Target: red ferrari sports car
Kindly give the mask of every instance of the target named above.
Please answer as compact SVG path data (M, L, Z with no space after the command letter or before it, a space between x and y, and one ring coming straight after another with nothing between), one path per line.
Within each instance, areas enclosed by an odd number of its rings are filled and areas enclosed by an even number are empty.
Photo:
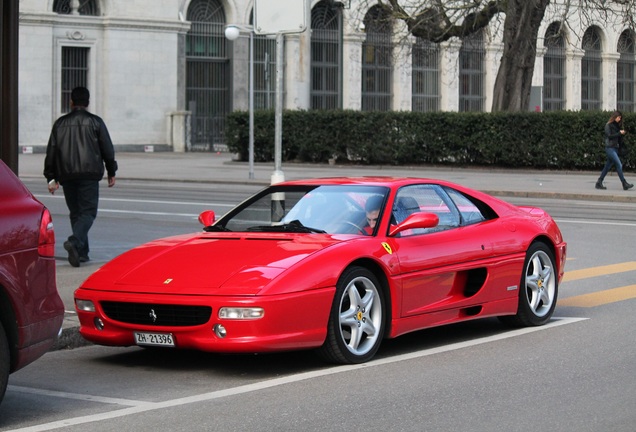
M198 219L205 225L202 232L152 241L120 255L89 277L74 294L83 337L98 344L124 346L137 345L195 349L214 352L261 352L315 348L327 360L339 363L368 362L376 353L382 340L428 327L493 316L513 325L536 326L549 322L556 305L558 286L564 271L566 244L554 220L540 208L514 206L486 194L444 181L414 178L367 177L318 179L285 182L265 188L217 220L213 211L203 212Z

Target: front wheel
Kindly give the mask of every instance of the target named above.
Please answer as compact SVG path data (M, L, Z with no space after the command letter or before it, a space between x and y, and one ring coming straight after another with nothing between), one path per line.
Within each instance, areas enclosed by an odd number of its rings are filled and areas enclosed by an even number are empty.
M531 245L526 254L524 265L524 272L521 277L517 314L509 317L502 317L503 321L516 326L538 326L547 323L551 318L556 306L558 291L557 269L553 253L549 247L543 243L538 242Z
M329 319L327 337L319 352L323 357L330 361L343 364L360 363L370 360L378 350L383 337L385 321L384 298L380 283L374 274L366 268L354 266L346 270L338 281Z

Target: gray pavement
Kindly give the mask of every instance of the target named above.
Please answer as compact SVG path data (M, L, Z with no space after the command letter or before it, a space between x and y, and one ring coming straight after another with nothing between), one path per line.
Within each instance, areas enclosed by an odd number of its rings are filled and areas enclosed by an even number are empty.
M454 182L501 197L523 197L620 202L636 202L636 188L625 192L616 174L612 171L605 179L606 190L597 190L594 186L600 172L517 170L489 168L482 169L434 166L371 166L283 163L282 170L286 180L309 178L343 176L365 176L374 175L436 178ZM253 169L253 178L250 178L249 163L236 161L231 154L223 152L215 153L185 153L157 152L153 153L117 153L116 158L119 165L117 180L131 180L160 182L164 181L268 185L274 170L273 163L255 163ZM79 268L71 268L65 260L57 265L57 282L67 309L63 335L57 348L80 346L83 342L77 333L77 319L74 313L72 292L87 277L99 267L102 263L90 263ZM41 178L45 182L42 176L44 153L19 155L19 175L23 178ZM626 172L626 178L633 183L636 178L634 173Z

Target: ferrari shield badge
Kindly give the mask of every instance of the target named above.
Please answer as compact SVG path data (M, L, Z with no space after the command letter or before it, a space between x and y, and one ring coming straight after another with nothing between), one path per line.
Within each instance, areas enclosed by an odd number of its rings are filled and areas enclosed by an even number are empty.
M386 251L390 254L392 254L392 249L390 245L388 243L384 242L383 241L382 245Z

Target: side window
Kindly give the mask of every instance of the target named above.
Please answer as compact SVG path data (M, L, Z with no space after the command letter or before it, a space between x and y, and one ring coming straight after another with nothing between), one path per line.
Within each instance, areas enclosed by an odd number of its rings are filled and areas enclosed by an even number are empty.
M439 218L439 223L437 227L426 229L416 229L403 232L401 236L407 236L441 231L460 226L460 216L456 209L448 199L443 189L435 185L417 185L401 188L398 192L393 207L393 218L396 224L400 223L413 213L418 212L435 213Z
M459 211L461 218L461 225L468 225L481 222L490 218L485 215L476 204L467 198L466 196L455 190L447 188L446 191L453 202Z

